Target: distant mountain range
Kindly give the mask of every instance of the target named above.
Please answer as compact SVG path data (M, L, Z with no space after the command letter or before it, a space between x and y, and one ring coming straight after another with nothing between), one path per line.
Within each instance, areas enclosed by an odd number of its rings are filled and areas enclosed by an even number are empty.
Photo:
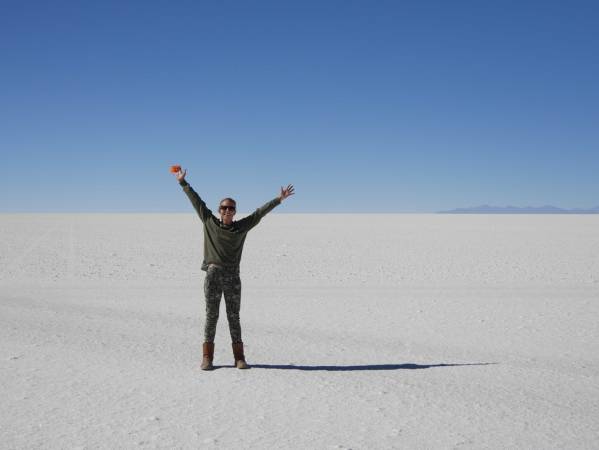
M446 214L527 214L599 214L599 206L589 209L582 209L578 208L572 209L564 209L549 205L538 207L524 207L506 206L504 207L485 205L466 208L459 208L447 211L440 211L437 213Z

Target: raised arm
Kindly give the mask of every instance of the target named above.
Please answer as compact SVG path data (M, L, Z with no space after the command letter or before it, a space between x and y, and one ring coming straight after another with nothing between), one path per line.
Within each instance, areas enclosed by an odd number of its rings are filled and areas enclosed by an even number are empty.
M200 197L187 182L185 179L187 173L186 169L183 171L179 170L175 175L179 183L190 200L194 208L197 212L203 223L213 215L211 211Z
M294 194L294 187L290 184L285 188L281 187L281 192L279 196L268 202L259 208L254 211L253 213L239 221L238 224L242 227L248 230L256 226L264 216L270 212L284 200L290 196Z

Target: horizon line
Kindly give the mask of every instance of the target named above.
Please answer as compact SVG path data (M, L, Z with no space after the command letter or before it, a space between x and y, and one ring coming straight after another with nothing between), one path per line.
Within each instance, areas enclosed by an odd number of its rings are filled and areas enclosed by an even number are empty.
M594 215L599 214L599 211L585 210L532 211L527 210L523 211L511 211L491 210L487 211L465 210L459 210L435 211L396 211L392 212L386 211L367 211L363 212L357 211L348 211L326 212L311 211L273 212L269 214L286 215L348 215L352 214L359 215L370 215L374 214L379 215L409 214L446 215ZM0 211L0 215L35 214L105 214L183 214L197 215L197 213L190 211L111 211L108 210L104 211ZM252 213L253 211L247 212L238 212L239 215L244 216Z

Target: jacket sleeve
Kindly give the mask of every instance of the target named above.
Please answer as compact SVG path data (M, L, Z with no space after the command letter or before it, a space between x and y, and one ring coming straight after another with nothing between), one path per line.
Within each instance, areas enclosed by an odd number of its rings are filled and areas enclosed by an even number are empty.
M240 220L238 223L239 226L248 231L257 225L263 217L271 211L282 202L278 197L273 199L254 211L253 213L246 217Z
M184 191L190 200L194 208L197 212L202 222L206 222L212 215L212 211L207 207L205 203L200 197L186 181L182 180L180 183Z

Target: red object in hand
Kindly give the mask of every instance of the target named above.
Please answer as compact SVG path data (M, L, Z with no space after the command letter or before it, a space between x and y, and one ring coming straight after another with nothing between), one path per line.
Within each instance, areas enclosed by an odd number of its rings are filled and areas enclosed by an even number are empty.
M171 165L170 172L173 173L177 173L181 171L181 166L179 165L173 165L172 167Z

